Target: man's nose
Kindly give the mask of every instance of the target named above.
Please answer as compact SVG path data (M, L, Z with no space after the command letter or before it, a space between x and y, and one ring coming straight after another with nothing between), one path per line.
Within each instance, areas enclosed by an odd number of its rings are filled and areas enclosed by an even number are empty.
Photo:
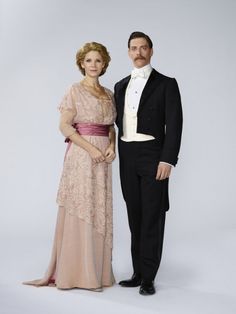
M141 48L138 48L137 51L137 53L140 57L141 55Z

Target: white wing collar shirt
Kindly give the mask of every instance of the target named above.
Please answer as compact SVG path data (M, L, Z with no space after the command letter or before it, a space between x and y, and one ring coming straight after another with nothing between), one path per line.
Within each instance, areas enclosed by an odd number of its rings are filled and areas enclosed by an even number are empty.
M128 85L126 90L125 101L125 106L123 120L123 135L120 139L127 142L136 141L146 141L155 139L153 136L136 132L137 130L137 113L141 96L144 88L150 75L152 71L152 66L149 64L141 68L134 68L131 73L131 78Z

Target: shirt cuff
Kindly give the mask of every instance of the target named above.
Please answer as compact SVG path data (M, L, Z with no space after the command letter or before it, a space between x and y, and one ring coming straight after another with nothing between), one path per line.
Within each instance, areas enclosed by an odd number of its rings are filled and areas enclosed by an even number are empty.
M160 163L167 164L171 166L172 167L173 167L175 166L171 164L163 161L160 161Z

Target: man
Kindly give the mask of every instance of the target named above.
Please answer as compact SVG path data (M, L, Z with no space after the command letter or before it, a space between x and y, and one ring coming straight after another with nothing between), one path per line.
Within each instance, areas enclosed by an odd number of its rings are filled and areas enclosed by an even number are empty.
M163 75L151 67L150 62L153 52L153 45L150 37L141 32L133 32L130 36L128 42L128 53L133 63L134 67L132 74L118 82L115 86L115 98L117 110L117 118L116 123L119 130L118 136L119 140L118 145L119 150L121 186L124 199L126 203L131 234L131 253L134 272L132 277L119 283L122 287L136 287L140 286L139 293L143 295L150 295L155 293L154 281L161 260L165 220L165 213L169 209L168 188L168 180L172 167L176 165L180 146L182 129L182 112L180 94L176 80Z

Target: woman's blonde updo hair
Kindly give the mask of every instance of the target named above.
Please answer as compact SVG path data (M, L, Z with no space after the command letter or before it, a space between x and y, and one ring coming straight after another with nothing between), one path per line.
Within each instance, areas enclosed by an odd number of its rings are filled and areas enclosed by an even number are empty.
M90 42L92 43L87 43L81 48L80 48L76 54L76 63L79 68L79 69L83 75L85 75L85 71L82 67L81 64L84 60L87 53L91 51L95 51L99 52L103 60L104 64L104 69L103 67L101 74L100 72L100 76L104 74L105 73L111 59L106 47L99 43L95 42Z

